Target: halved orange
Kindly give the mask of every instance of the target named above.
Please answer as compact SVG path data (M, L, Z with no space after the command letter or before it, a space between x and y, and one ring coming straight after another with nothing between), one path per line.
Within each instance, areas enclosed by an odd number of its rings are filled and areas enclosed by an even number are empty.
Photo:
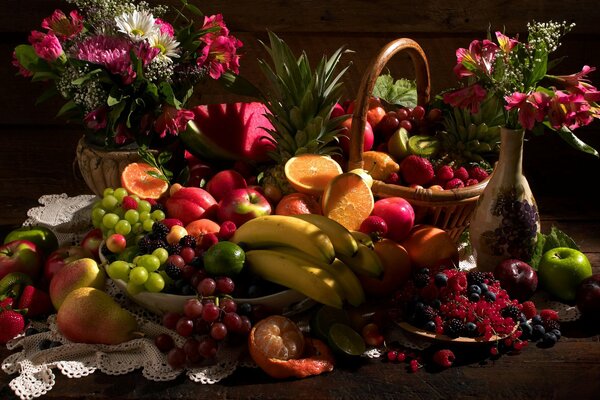
M323 215L338 222L349 230L354 231L359 230L362 221L370 215L374 206L374 198L368 182L363 176L353 172L347 172L333 178L324 191L322 201Z
M126 166L121 174L121 184L130 194L134 194L143 199L158 199L168 190L169 184L165 181L149 174L150 171L158 174L162 173L158 169L146 163L131 163Z
M316 195L321 195L326 186L332 178L342 173L342 169L339 163L327 156L314 154L302 154L288 159L284 167L284 172L287 179L290 184L296 191Z
M281 379L291 377L303 378L309 376L332 371L334 366L334 357L328 346L322 341L304 336L296 324L286 317L275 315L261 320L253 327L248 338L248 346L251 357L260 368L272 377Z

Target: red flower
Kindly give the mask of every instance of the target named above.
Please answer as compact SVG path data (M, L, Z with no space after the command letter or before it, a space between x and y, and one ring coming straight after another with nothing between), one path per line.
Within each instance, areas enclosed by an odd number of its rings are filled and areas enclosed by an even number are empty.
M106 107L100 107L88 113L84 118L84 122L87 128L94 130L99 130L105 128L107 124L107 113L108 111Z
M444 102L455 107L465 108L469 108L472 113L478 113L480 104L487 94L486 90L478 84L474 84L452 92L444 94L443 99Z
M161 33L165 34L165 33L171 37L175 37L175 34L173 26L169 23L165 21L160 18L156 18L155 21L155 25L157 25L158 26Z
M41 58L49 62L54 61L64 54L62 47L57 37L52 33L45 34L45 33L37 31L32 31L29 37L29 41L33 47L37 55Z
M222 74L227 71L230 70L237 74L239 71L239 55L236 54L238 48L242 46L242 42L232 36L219 36L213 41L209 43L202 49L202 53L197 59L197 64L202 67L207 65L211 78L215 79L219 79Z
M24 77L29 77L33 76L33 73L25 68L19 61L16 56L16 52L14 51L13 50L12 61L12 65L18 69L18 73Z
M578 127L590 124L594 118L600 118L600 109L591 107L582 94L571 93L560 91L556 91L549 104L548 119L553 128L558 129L563 125L572 130L577 129Z
M50 17L45 18L42 22L42 28L47 29L49 32L54 34L62 40L71 39L83 30L83 17L75 10L71 11L69 15L70 17L70 21L62 11L57 9Z
M165 137L167 133L173 135L177 135L178 133L186 128L188 122L194 118L194 114L192 111L183 109L179 110L172 106L165 105L163 108L163 113L155 120L154 128L161 138Z
M216 14L218 15L206 16L201 30L208 32L201 38L205 43L209 43L221 36L229 36L229 31L224 22L221 14Z
M454 69L454 71L458 78L476 75L478 71L490 76L493 72L493 67L499 47L491 41L487 40L479 41L474 39L471 43L468 49L460 48L456 51L457 64Z
M505 107L507 111L514 108L518 108L518 116L519 122L524 129L532 130L536 122L542 122L548 109L549 101L549 96L541 92L534 92L528 95L523 93L513 93L512 95L504 97L507 104Z

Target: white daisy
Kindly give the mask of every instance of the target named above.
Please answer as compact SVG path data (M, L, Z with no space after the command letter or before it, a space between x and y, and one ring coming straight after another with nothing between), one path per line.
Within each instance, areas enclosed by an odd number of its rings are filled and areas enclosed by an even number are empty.
M177 48L180 43L177 41L166 32L155 31L148 39L149 43L152 47L157 48L161 51L157 56L164 58L178 58Z
M133 41L138 42L148 38L155 33L158 29L155 23L155 19L151 14L146 11L140 11L136 10L131 13L125 13L114 18L119 31L128 35Z

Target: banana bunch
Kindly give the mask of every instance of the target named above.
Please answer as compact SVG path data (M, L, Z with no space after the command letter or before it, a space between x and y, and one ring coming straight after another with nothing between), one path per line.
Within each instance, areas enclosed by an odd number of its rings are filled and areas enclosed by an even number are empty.
M498 153L500 144L500 126L502 122L496 108L494 108L493 100L488 100L482 104L480 112L473 114L467 110L456 107L444 118L444 124L445 130L438 133L443 148L451 158L462 163L472 161L478 162L483 160L492 153Z
M246 267L252 272L266 280L291 288L321 303L340 308L347 302L354 307L365 302L365 294L356 274L365 274L371 276L379 276L383 269L374 251L361 241L367 238L356 239L360 233L353 233L335 221L321 215L308 214L291 216L271 215L255 218L241 225L230 240L246 247ZM370 259L367 252L372 253Z

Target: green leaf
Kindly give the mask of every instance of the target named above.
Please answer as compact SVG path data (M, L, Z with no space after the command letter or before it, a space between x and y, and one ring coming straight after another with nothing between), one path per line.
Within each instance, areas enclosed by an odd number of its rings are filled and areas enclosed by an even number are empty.
M238 75L232 73L228 71L220 76L219 82L228 90L233 93L238 95L251 97L256 98L262 98L263 96L260 89L246 79Z
M97 75L103 71L100 69L96 69L89 72L83 76L72 81L71 83L74 85L80 85L82 84L96 75Z
M38 71L40 72L34 72L32 78L32 82L45 81L56 79L58 77L55 73L51 72Z
M540 261L544 253L558 247L564 247L581 250L574 240L565 233L556 227L552 226L549 234L545 235L538 232L536 245L533 251L532 257L529 263L531 267L537 270Z
M170 105L175 106L178 110L181 106L181 102L176 98L172 87L168 82L164 81L162 81L159 86L159 92L165 97L165 101Z
M190 3L186 3L185 5L184 3L185 8L195 15L200 17L204 16L204 15L200 9L194 5Z
M54 87L50 87L39 96L35 103L36 106L51 98L51 97L59 95L59 94L58 90Z
M143 145L139 147L138 152L143 161L159 170L161 174L159 174L154 171L148 171L148 174L152 176L160 179L170 184L170 180L173 176L173 173L168 169L167 169L165 165L172 157L172 153L165 151L160 153L157 161L153 154L149 151L147 147Z
M415 107L417 104L417 99L416 82L412 80L402 79L394 80L390 74L382 74L377 79L373 92L373 97L378 97L389 104L398 105L409 107Z
M107 105L110 107L112 107L120 103L122 99L120 97L118 98L112 96L110 93L107 99Z
M77 109L77 104L72 100L69 101L61 107L62 108L58 111L57 116L58 117L62 116L68 113Z
M596 157L600 158L600 153L592 147L588 145L574 135L572 131L568 128L563 126L560 130L557 131L560 137L564 140L575 149L579 150L592 155Z
M536 245L532 253L532 257L529 264L533 269L537 271L541 258L544 253L544 247L546 240L546 236L538 232L537 236L537 240Z
M15 47L15 56L19 62L24 68L33 73L38 72L48 72L52 71L52 69L47 62L40 58L35 52L32 46L28 45L19 45Z

